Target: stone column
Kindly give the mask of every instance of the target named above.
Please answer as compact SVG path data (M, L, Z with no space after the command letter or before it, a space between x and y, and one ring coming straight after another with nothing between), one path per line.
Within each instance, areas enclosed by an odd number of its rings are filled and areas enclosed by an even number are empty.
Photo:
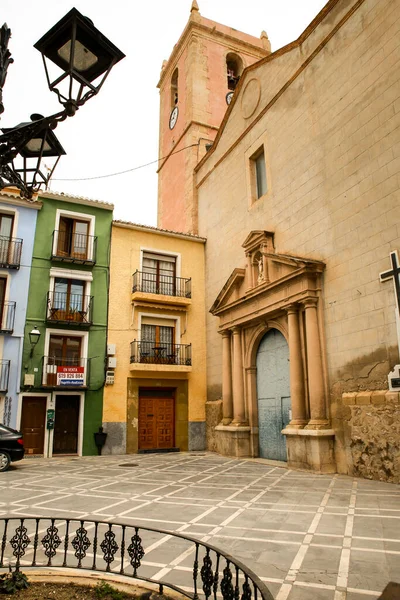
M292 417L288 426L292 428L303 428L307 423L305 400L304 377L304 373L301 347L299 321L299 315L298 306L293 304L287 308L288 320L289 348L290 364L290 387L291 399Z
M244 387L243 375L242 354L241 333L241 329L237 327L232 328L233 338L233 412L234 418L232 422L233 425L240 425L246 423L245 416Z
M231 347L231 333L228 329L222 332L222 388L223 410L223 415L222 424L227 425L232 421L233 417L232 379Z
M306 428L309 429L318 429L325 428L328 424L326 415L325 391L323 378L322 357L319 332L317 309L317 298L311 298L304 301L306 320L307 358L308 362L308 373L309 393L311 418Z

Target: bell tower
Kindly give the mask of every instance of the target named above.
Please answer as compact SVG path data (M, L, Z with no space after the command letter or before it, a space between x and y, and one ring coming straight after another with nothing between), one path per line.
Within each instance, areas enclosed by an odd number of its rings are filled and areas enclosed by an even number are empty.
M197 233L197 204L193 182L193 170L215 138L235 88L244 69L270 53L270 44L265 31L257 38L205 18L201 16L197 2L193 0L189 20L173 50L169 59L163 63L158 87L160 91L159 159L158 178L158 227L188 233Z

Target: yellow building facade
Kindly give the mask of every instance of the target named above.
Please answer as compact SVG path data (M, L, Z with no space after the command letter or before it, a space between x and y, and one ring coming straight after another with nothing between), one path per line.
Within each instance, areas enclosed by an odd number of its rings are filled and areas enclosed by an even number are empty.
M115 220L112 233L107 372L107 383L104 396L103 425L108 435L103 454L112 454L175 450L201 450L205 448L206 357L204 287L204 239L193 235L177 233Z

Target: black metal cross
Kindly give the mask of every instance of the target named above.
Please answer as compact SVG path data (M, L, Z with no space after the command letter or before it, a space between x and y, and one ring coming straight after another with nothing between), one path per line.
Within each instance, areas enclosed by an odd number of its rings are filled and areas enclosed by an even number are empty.
M380 274L380 279L382 282L387 280L392 277L394 281L395 290L397 305L397 309L400 313L400 269L399 260L397 255L397 251L390 252L390 257L392 265L392 269L384 272Z

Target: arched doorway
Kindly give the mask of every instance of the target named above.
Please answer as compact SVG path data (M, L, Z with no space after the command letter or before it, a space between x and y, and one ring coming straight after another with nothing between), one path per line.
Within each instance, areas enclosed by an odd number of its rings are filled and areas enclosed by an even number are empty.
M282 429L289 423L291 402L290 397L289 360L289 349L285 337L276 329L270 329L262 339L257 352L256 364L257 368L257 393L259 436L259 457L283 461L287 460L285 436L281 434Z

